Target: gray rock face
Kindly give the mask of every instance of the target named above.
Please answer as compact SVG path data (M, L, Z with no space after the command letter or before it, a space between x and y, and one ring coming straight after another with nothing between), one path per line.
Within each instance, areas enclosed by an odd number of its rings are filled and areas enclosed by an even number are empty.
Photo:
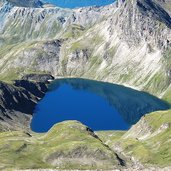
M22 129L24 126L26 130L27 129L29 128L30 120L32 117L33 111L35 106L39 99L43 97L45 92L47 91L47 85L43 82L32 82L25 80L16 80L13 85L2 82L0 82L0 131L7 130L15 130ZM46 79L43 75L42 80Z
M63 9L58 7L50 8L28 8L12 6L10 3L2 3L0 11L0 17L1 15L0 24L0 34L7 35L11 35L11 39L9 43L28 40L38 40L42 39L45 40L49 39L53 39L60 35L64 30L72 24L78 24L87 27L91 26L97 23L103 19L104 15L109 15L116 8L115 5L104 7L99 8L97 7L90 7L71 10L72 9ZM15 24L13 28L8 26ZM16 26L15 23L19 23Z
M41 98L43 97L45 92L47 91L47 87L45 83L45 82L47 83L49 82L47 81L44 82L44 81L41 80L41 82L35 82L35 81L33 82L25 80L16 80L15 82L14 80L14 85L18 87L21 87L25 89L36 97Z
M22 77L23 80L31 81L42 82L48 82L50 80L54 80L54 77L49 74L29 74Z
M171 25L171 18L169 14L159 5L151 0L138 0L137 3L137 4L139 8L143 14L149 16L151 15L153 18L165 23L170 29Z
M34 46L26 50L20 52L14 60L13 62L14 66L19 67L26 67L31 66L31 70L36 71L42 71L54 74L57 69L59 66L59 59L61 46L62 42L59 40L55 40L53 41L48 41L41 44L34 44ZM38 77L37 79L46 79L46 77L52 78L47 75L43 75L45 76ZM31 77L33 78L35 76L31 75L33 76L27 76L31 78Z
M118 26L118 30L121 30L121 38L127 42L130 46L138 46L142 41L147 42L153 46L156 46L161 49L167 49L170 45L170 38L171 18L169 14L160 6L154 2L150 0L138 0L132 3L129 1L125 1L125 2L121 7L118 14L117 18L114 23L112 23L113 26L116 25Z
M31 101L31 94L24 89L19 89L16 87L12 85L7 85L9 84L3 83L1 82L0 86L1 90L1 108L5 110L8 109L12 110L12 109L21 111L22 112L31 113L31 111L30 106L32 106L33 103L34 105L34 101ZM19 99L23 99L21 105L18 106L18 105L21 100ZM30 105L28 105L29 103Z

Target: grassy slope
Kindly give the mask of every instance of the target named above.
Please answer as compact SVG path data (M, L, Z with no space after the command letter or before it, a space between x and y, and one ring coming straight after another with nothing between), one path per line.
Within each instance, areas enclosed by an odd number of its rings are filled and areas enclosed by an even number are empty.
M109 168L107 169L115 168L118 164L115 154L98 139L99 138L94 137L94 134L88 131L86 127L80 123L75 121L69 121L67 122L60 123L53 127L48 133L44 134L35 134L33 133L31 138L28 134L21 132L10 132L0 133L0 170L6 170L11 168L16 169L23 169L50 168L73 169L82 169Z
M148 125L151 127L152 131L151 135L147 136L147 138L143 140L138 141L135 142L135 146L133 146L132 150L130 151L141 159L143 163L148 164L148 163L153 164L155 164L161 166L167 166L171 164L171 111L169 110L170 111L161 112L157 112L150 114L145 117L145 119ZM128 148L129 144L128 147L126 144L126 148Z
M102 138L111 148L115 149L116 146L120 146L120 147L127 156L133 157L137 160L141 162L143 164L147 166L151 166L155 165L156 166L163 167L170 166L171 164L171 110L167 111L161 112L156 112L149 114L144 117L134 126L126 133L123 136L123 132L115 132L107 133L105 137L104 134L98 134L100 138Z
M110 149L116 150L115 148L119 146L123 154L129 158L134 158L146 166L154 166L163 167L170 166L171 162L171 110L167 111L161 112L156 112L149 114L144 117L134 126L127 132L117 131L107 131L95 132L101 139L100 141L93 133L88 131L86 127L80 123L75 121L69 121L60 123L55 126L46 134L38 134L32 133L32 137L25 133L21 132L10 132L0 133L0 169L8 169L12 168L18 169L45 168L78 169L94 169L98 168L105 169L111 169L118 165L118 162L114 153ZM107 144L110 148L106 147L103 143Z

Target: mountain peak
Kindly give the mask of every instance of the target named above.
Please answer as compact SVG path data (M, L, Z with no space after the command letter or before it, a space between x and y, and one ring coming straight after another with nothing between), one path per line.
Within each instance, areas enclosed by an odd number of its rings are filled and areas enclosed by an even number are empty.
M137 5L140 11L145 15L152 15L153 17L154 18L160 21L161 22L165 23L170 29L171 27L171 18L170 16L161 5L162 5L162 3L160 0L160 4L153 0L137 0Z

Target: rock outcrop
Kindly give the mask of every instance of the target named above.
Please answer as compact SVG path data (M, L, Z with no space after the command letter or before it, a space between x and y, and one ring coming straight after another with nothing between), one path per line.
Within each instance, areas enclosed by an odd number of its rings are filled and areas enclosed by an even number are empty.
M36 77L40 78L37 80L43 80L43 82L36 82L36 80L33 82L26 80L17 80L12 84L8 84L0 81L0 129L1 131L8 130L10 130L29 129L30 125L30 120L32 116L35 106L39 99L43 97L45 92L47 91L47 82L44 82L45 78L44 74L41 78L41 75L34 75L34 79ZM54 78L51 76L46 74L46 78ZM31 76L25 76L25 78L29 78Z
M21 78L24 80L30 81L41 82L48 82L54 80L54 77L52 75L48 74L27 74L29 75L25 75Z
M139 46L139 44L143 41L147 43L153 47L157 47L160 49L167 49L170 45L170 38L171 18L169 14L160 6L156 3L151 0L138 0L134 2L130 2L128 0L124 2L120 8L118 16L115 25L117 25L121 30L121 35L122 39L126 41L129 45L130 46Z
M170 15L171 13L171 1L169 0L152 0L162 6Z

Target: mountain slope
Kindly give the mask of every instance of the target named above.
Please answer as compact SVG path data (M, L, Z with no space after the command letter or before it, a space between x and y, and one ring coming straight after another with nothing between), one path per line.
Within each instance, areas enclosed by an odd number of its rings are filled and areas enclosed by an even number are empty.
M32 72L50 72L55 76L69 76L89 78L123 84L131 86L141 90L145 90L161 97L165 92L169 92L170 80L170 70L169 65L170 57L165 55L169 52L171 35L170 29L171 19L168 13L160 6L156 3L150 0L138 0L134 1L126 0L104 7L93 7L70 10L55 8L51 8L33 9L17 7L12 7L4 5L1 9L1 26L0 33L1 51L0 60L1 64L0 69L1 72L0 76L1 80L12 77L16 79L16 75L19 79L22 75L15 74L24 72L28 73ZM60 41L60 44L54 44L55 41ZM10 70L13 73L11 76Z
M170 133L171 129L170 124L171 123L170 118L171 111L166 111L164 112L156 112L145 116L134 126L127 132L104 131L95 133L89 128L76 121L68 121L57 124L46 134L38 134L20 131L0 133L0 146L1 150L0 157L1 162L0 167L1 170L28 169L68 169L91 169L113 170L117 169L136 170L170 170L171 156L170 150L171 140Z
M171 144L171 139L170 135L171 131L171 126L170 128L171 122L170 118L171 114L171 111L167 111L163 112L155 112L147 115L139 122L126 133L123 138L124 142L127 138L128 142L127 140L128 144L123 142L124 146L125 149L129 149L130 144L131 140L134 145L132 145L132 149L130 149L130 153L132 153L137 159L142 160L142 162L148 165L148 163L155 165L158 165L163 167L168 166L169 166L171 162L171 158L170 154L171 154L170 148ZM141 152L139 151L138 153L137 149L142 150Z
M170 171L171 156L170 145L170 123L170 111L157 112L149 114L144 117L127 132L114 131L104 132L98 132L97 135L89 128L76 121L71 121L60 123L55 126L46 134L36 134L32 132L24 127L25 131L22 131L24 125L28 126L34 106L39 99L42 98L47 89L45 84L35 82L36 79L33 74L25 77L22 76L28 73L50 73L57 77L80 77L118 83L131 86L138 89L147 91L170 101L171 93L171 51L170 47L171 35L171 22L169 6L166 6L165 1L155 0L119 0L118 3L103 7L93 7L74 9L62 9L57 7L39 8L31 8L34 4L26 6L19 1L13 1L13 4L0 2L0 79L9 83L0 82L1 91L0 94L0 130L3 131L20 129L18 131L0 132L0 170L23 169L43 169L47 168L52 169L124 169L137 170L146 169L160 170L166 167ZM16 81L11 84L12 80L20 78L25 79ZM142 108L146 108L146 100ZM133 114L127 110L128 115Z
M99 139L97 135L87 127L76 121L69 121L55 125L49 132L45 134L39 135L33 133L21 132L12 132L0 133L0 147L2 150L0 154L0 161L1 159L0 168L1 170L28 169L26 168L33 169L62 169L60 170L67 169L97 169L112 169L121 168L120 160L119 156L115 153ZM6 145L9 148L5 148Z
M134 162L139 168L138 170L149 168L149 170L162 170L162 168L167 167L169 167L164 169L166 170L170 170L171 164L171 147L170 149L171 143L171 125L171 119L170 121L171 111L170 110L166 111L162 111L151 113L141 118L141 120L129 130L125 133L126 132L101 132L97 133L100 138L119 154L120 153L127 158L128 158Z

